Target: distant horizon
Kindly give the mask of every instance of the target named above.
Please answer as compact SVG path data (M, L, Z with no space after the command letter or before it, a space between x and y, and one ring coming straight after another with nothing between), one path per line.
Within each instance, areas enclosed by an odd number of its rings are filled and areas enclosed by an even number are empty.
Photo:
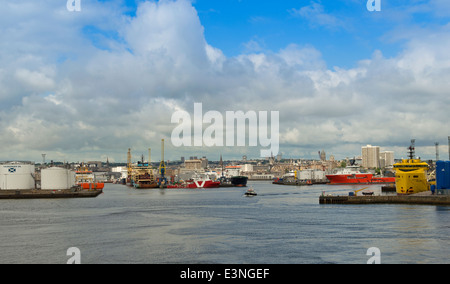
M78 163L99 162L106 163L107 161L105 158L104 160L98 159L90 159L86 160L53 160L53 163L70 163L68 164ZM300 157L286 156L282 155L282 160L299 160L316 161L320 161L320 157ZM0 158L0 163L11 162L33 162L36 164L43 164L43 160L30 160L32 159L24 160L1 160ZM336 158L335 156L335 161L342 161L347 159L362 158L361 153L358 155L349 156L342 158ZM243 161L242 157L238 157L230 158L222 157L224 162L230 162ZM425 161L435 161L437 156L429 156L427 159L422 156L416 154L416 158L417 157ZM269 159L268 157L261 158L261 157L247 157L247 161L256 161L261 160L265 161ZM113 164L127 164L126 158L124 161L118 161L112 160L107 157L109 162ZM406 152L403 156L397 156L394 150L394 160L408 159ZM177 162L181 162L181 156L177 158L165 158L164 161ZM449 160L446 153L440 152L440 161L445 161ZM220 154L218 159L214 158L213 159L206 157L208 161L215 162L220 162ZM132 160L133 164L141 160L140 156L135 156ZM158 159L152 159L151 163L158 163L162 160ZM330 161L330 157L327 153L326 161ZM192 156L184 156L186 161ZM51 160L46 160L45 164L50 164ZM147 158L144 154L144 162L147 162ZM197 156L197 158L200 159L206 155ZM276 156L273 157L276 159Z

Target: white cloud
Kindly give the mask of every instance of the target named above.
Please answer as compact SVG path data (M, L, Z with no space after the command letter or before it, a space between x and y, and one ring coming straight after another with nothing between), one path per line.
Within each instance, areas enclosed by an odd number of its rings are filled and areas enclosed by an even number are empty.
M124 161L128 147L145 152L148 147L155 148L154 156L159 157L160 138L169 138L174 126L170 124L171 114L177 110L186 110L192 113L194 102L203 102L204 111L280 110L281 152L314 153L327 146L327 153L353 156L359 152L361 144L379 144L386 147L406 144L411 137L428 142L450 133L446 106L450 105L450 99L447 95L450 70L450 35L447 26L437 30L429 30L427 36L410 34L406 48L397 57L385 58L381 51L375 51L373 57L361 61L356 67L349 69L328 69L318 47L292 44L277 52L259 51L230 58L225 57L221 50L208 44L204 36L204 29L195 10L188 0L171 1L165 0L159 2L145 2L140 5L136 17L124 18L110 6L97 4L84 7L78 15L63 10L56 1L44 1L41 6L28 2L24 7L11 4L0 14L0 24L6 31L0 38L1 53L0 60L0 99L2 106L0 113L0 143L5 146L1 159L39 159L42 152L73 160L94 159L111 154L113 160ZM95 48L88 35L82 33L83 27L88 24L114 30L122 37L107 50ZM167 156L173 159L196 150L199 155L219 155L217 149L174 149L167 140ZM318 15L325 14L319 4L313 2L309 8ZM318 17L323 25L335 24L332 18ZM241 157L243 149L228 152ZM102 24L96 13L110 25ZM112 13L111 19L106 19L108 10ZM55 37L42 36L48 32Z
M52 70L32 71L25 69L18 69L15 74L15 78L17 79L19 83L23 84L34 91L38 92L54 88L54 82L52 78L49 78L54 76L54 72Z
M291 9L290 12L292 15L301 17L305 19L309 22L310 26L314 28L319 27L324 27L332 30L336 30L341 28L345 28L346 26L345 22L334 16L325 12L323 5L319 2L311 1L311 4L303 7L299 9Z

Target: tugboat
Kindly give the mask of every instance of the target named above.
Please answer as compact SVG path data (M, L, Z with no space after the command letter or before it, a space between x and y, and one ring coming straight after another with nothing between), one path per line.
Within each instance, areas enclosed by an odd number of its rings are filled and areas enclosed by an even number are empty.
M257 196L257 194L252 187L250 188L246 191L245 196Z
M401 163L394 164L394 168L396 172L396 191L398 195L407 195L414 194L430 190L430 186L427 179L427 172L429 168L429 165L419 159L415 159L415 148L414 146L415 140L411 140L411 146L408 148L409 152L409 159L403 159Z

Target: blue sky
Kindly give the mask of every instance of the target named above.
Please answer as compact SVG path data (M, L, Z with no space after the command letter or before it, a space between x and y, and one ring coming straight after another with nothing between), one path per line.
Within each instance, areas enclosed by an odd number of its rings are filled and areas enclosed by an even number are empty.
M368 57L374 50L384 44L378 40L384 28L378 26L373 29L373 17L363 4L347 3L343 1L324 1L320 2L306 1L216 1L201 1L195 1L194 6L198 9L200 18L205 28L205 35L210 44L220 47L226 55L233 56L246 52L250 52L268 50L276 52L289 44L312 45L320 50L329 65L349 66L354 64L357 60ZM310 7L310 11L302 15L300 10L305 7ZM316 16L324 16L323 20L312 18ZM366 27L371 30L371 34L367 33Z
M81 12L69 12L63 0L3 0L0 16L0 143L6 147L0 155L0 160L40 160L41 153L47 153L50 160L97 160L124 161L128 147L145 154L150 146L157 157L161 138L170 141L172 129L171 116L175 111L182 110L192 113L194 104L202 102L204 111L280 111L280 150L286 157L315 158L320 149L334 155L339 159L359 155L362 147L368 144L381 146L383 150L394 150L398 159L403 156L411 138L416 138L422 156L434 158L434 142L441 142L441 153L446 153L447 137L450 133L448 106L450 102L450 0L381 0L381 12L368 12L365 0L329 0L265 1L243 0L205 1L173 0L148 1L128 0L81 0ZM221 152L226 158L258 157L259 148L231 148L205 147L179 148L167 143L167 155L171 160L184 156L207 156L211 159L218 159Z
M191 2L196 9L204 30L205 37L208 43L222 50L225 55L232 57L245 53L260 52L276 52L290 44L296 44L302 46L313 46L321 52L329 68L337 67L348 68L355 66L359 60L370 58L375 50L381 50L384 56L389 57L396 56L404 47L406 40L400 35L421 28L433 28L433 26L445 25L450 17L447 4L443 1L423 0L381 0L382 12L369 12L366 7L367 0L288 0L278 1L232 0L219 1L203 0L196 0ZM135 16L139 4L143 0L122 0L123 15ZM91 26L87 26L92 31L91 40L96 41L97 30ZM117 1L101 0L106 4ZM116 35L106 32L108 38Z
M437 16L433 7L425 4L430 1L381 0L382 6L382 12L369 12L366 7L367 1L363 0L294 0L272 1L242 0L212 1L199 0L193 3L205 28L205 36L209 43L223 50L227 56L235 56L244 52L263 51L267 50L276 52L289 44L312 45L322 52L324 58L330 68L334 66L345 67L353 67L359 60L370 58L375 50L381 50L386 57L396 56L406 42L394 34L398 32L412 30L418 27L428 27L447 23L450 15L444 14Z

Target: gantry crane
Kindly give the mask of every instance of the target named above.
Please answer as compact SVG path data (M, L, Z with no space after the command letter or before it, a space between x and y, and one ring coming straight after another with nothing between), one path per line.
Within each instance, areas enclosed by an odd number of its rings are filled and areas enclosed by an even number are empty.
M127 172L128 174L127 179L127 183L131 182L132 170L131 152L131 148L128 149L127 160Z

